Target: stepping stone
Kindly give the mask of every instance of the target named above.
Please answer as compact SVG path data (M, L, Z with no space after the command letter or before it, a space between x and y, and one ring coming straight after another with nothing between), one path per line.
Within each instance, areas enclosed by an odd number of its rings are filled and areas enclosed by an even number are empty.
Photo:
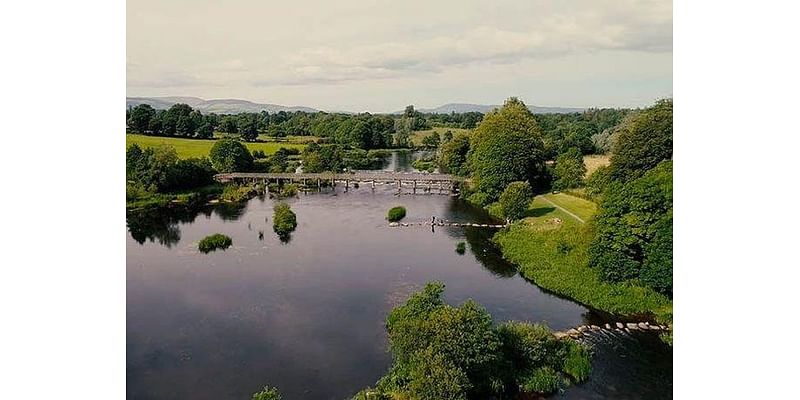
M617 328L621 329L625 327L624 326L621 322L617 322L616 324Z

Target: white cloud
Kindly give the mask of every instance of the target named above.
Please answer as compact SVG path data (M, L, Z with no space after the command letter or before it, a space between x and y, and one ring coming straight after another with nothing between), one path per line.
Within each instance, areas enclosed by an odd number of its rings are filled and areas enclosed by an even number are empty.
M170 3L133 0L128 4L128 86L144 94L150 81L152 89L166 90L173 84L176 91L192 88L194 95L210 96L201 90L215 87L229 91L225 97L244 97L255 90L279 92L278 88L303 86L303 96L294 96L292 103L314 104L305 88L334 84L345 95L355 85L362 87L373 82L376 88L415 81L422 92L425 81L433 83L459 71L478 71L485 75L501 70L503 65L520 65L557 59L613 53L638 55L644 60L672 53L672 1L594 0L572 1L521 1L501 0L490 3L464 0L456 2L358 2L350 0L314 3L295 1L290 4L243 1ZM465 83L485 81L486 77L472 76ZM664 79L663 68L658 68L653 79ZM596 62L610 63L612 58L596 56ZM476 89L473 101L480 102L480 91ZM552 79L559 80L558 71L552 71Z

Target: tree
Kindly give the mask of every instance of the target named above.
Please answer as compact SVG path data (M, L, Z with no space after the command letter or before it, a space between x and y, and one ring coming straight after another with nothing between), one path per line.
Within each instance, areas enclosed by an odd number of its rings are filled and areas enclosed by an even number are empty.
M422 145L427 148L432 149L439 147L440 141L440 137L437 131L432 134L427 136L422 139Z
M467 175L468 171L467 166L467 157L470 147L470 140L467 134L460 133L453 137L442 145L440 150L439 165L442 170L452 174L462 176Z
M208 122L204 122L203 124L198 127L196 134L197 138L208 139L212 138L213 136L213 129L214 129L212 124Z
M561 154L556 158L555 169L555 176L557 179L554 183L554 187L561 190L578 187L582 185L586 169L581 151L577 147L573 147Z
M155 116L156 112L149 104L141 104L134 107L130 112L130 116L128 122L129 127L135 132L143 133L149 131L151 119Z
M242 140L249 141L255 141L258 136L258 132L259 114L247 114L240 117L238 124L238 131Z
M672 161L664 161L655 168L645 173L642 177L626 183L612 182L604 193L595 221L595 234L589 249L589 265L597 269L605 280L619 282L637 279L663 294L672 295Z
M673 119L672 115L673 107L673 99L665 99L659 101L653 106L638 113L628 121L627 126L622 127L614 145L611 160L612 178L625 182L633 180L641 176L664 160L671 160L673 149Z
M245 172L251 170L253 165L253 159L251 154L244 144L237 140L233 139L221 139L216 142L210 151L210 157L213 168L222 173L231 172Z
M505 217L512 220L517 220L524 217L530 203L532 196L532 191L529 182L516 181L509 184L500 196L499 201L504 218Z
M296 229L297 224L296 215L290 208L288 204L281 202L274 205L273 222L273 229L282 241L288 241L292 232Z
M226 133L233 134L238 132L238 127L236 119L234 116L226 115L221 119L220 127L221 131Z
M509 183L516 181L528 181L532 183L542 177L544 170L544 151L540 130L531 112L523 102L512 97L499 109L494 110L486 115L471 137L468 165L476 188L487 195L490 200L494 200Z

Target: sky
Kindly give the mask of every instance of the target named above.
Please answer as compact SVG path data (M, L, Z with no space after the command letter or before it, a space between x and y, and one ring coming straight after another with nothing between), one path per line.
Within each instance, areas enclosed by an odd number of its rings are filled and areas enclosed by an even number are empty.
M672 96L673 54L672 1L597 0L389 1L377 0L293 1L241 0L127 0L127 96L194 96L207 99L230 98L285 105L302 105L328 111L394 112L410 104L426 109L448 103L500 104L508 97L517 96L529 105L572 107L637 107L651 105L656 99Z

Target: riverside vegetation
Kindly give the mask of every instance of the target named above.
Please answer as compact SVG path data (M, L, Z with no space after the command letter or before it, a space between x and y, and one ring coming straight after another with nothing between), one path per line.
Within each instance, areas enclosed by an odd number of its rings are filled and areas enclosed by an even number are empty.
M391 222L394 222L399 221L405 217L406 215L406 211L405 207L401 206L395 206L397 207L393 207L388 211L387 216L387 220Z
M496 325L487 311L471 299L456 307L444 303L442 299L444 285L439 282L430 282L420 291L411 295L405 303L394 308L387 317L386 326L393 363L388 372L377 382L376 387L359 392L353 399L462 399L512 396L517 393L551 393L567 385L586 379L591 369L589 349L574 341L557 339L549 328L543 325L520 322L507 322Z
M589 147L584 139L579 146L568 146L568 139L553 147L552 136L541 129L539 122L546 120L533 115L521 101L511 97L501 108L487 114L475 130L459 143L444 144L440 153L440 168L471 177L473 184L461 193L469 202L484 207L496 218L520 219L517 223L495 235L494 239L507 259L519 266L520 273L542 287L597 309L620 315L649 316L672 327L672 100L661 100L651 107L618 117L619 124L605 128L602 149L611 153L610 165L598 167L587 179L582 156ZM554 187L589 199L585 200L562 194L559 199L571 203L562 207L581 217L587 224L574 220L571 215L556 210L541 194ZM525 184L540 194L533 202ZM663 338L670 344L671 331ZM555 158L554 166L546 161ZM598 209L595 217L593 201Z

